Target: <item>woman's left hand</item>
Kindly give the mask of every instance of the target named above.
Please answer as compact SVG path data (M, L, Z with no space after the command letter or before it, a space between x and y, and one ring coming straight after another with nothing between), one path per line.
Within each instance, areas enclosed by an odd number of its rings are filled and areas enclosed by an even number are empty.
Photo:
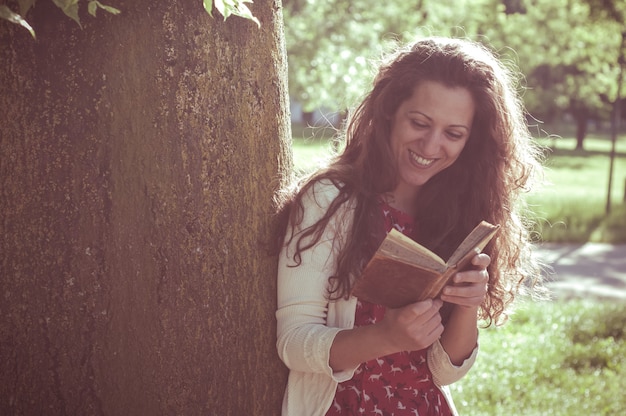
M475 256L470 263L475 266L473 269L456 273L452 280L452 283L445 287L442 293L441 298L443 301L466 307L479 307L483 302L488 290L489 275L486 269L489 265L491 260L487 254L482 253Z

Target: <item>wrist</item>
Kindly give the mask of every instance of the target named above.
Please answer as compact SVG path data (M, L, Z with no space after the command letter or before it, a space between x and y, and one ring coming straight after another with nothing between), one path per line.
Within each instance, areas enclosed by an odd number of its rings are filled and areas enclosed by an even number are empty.
M369 327L372 331L379 349L377 357L381 357L393 354L400 351L396 345L392 330L386 325L384 321L373 324Z
M396 352L394 349L393 342L386 334L384 326L378 323L370 325L348 329L338 332L331 347L329 364L334 371L341 371L346 369L355 367L364 362Z
M454 305L451 311L451 316L455 316L455 319L461 320L465 322L474 321L478 321L479 310L478 306Z

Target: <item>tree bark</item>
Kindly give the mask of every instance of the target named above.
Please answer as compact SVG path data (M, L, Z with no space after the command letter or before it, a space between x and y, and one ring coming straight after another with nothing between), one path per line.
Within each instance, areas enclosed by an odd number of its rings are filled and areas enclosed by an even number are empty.
M95 19L81 9L82 30L49 1L40 1L27 17L37 32L37 41L16 25L0 22L0 330L0 414L179 415L278 415L287 373L275 354L275 260L265 250L271 228L272 195L291 164L285 57L280 2L258 0L250 7L263 26L237 17L208 16L200 1L117 0L113 5L123 11L117 17L100 11Z

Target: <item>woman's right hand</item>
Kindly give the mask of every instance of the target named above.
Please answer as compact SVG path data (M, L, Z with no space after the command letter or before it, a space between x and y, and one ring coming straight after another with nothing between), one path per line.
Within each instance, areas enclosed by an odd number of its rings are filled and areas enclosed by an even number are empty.
M407 306L395 309L387 309L384 317L379 323L383 335L382 339L389 344L389 348L396 351L411 351L420 350L428 347L434 343L441 335L444 329L439 311L443 304L442 300L438 300L427 299L427 300L407 305Z
M439 338L443 331L443 327L439 311L443 303L441 300L426 300L395 309L387 309L384 318L376 323L338 332L334 340L330 351L329 364L334 371L339 371L357 367L361 363L380 357L403 351L411 351L420 350L430 346Z

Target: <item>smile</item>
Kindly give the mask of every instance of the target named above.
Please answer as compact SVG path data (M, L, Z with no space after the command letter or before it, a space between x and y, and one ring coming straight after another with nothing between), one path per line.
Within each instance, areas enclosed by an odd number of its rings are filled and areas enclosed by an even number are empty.
M428 167L434 163L437 159L427 159L409 150L409 156L412 161L417 165L421 167Z

